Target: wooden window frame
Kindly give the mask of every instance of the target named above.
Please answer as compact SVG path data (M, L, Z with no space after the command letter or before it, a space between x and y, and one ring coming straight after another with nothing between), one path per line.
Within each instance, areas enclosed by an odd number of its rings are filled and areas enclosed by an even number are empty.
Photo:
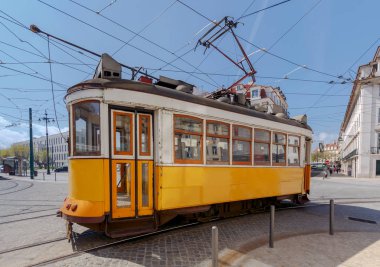
M113 128L112 126L113 132L113 153L114 155L118 155L133 156L134 148L134 114L130 113L115 111L113 113ZM116 116L119 115L126 116L130 117L130 151L124 152L126 151L117 151L116 148Z
M207 142L207 137L220 138L229 140L228 141L228 150L229 148L228 155L228 160L226 161L209 161L213 163L208 163L207 158L207 151L206 154L206 164L211 165L219 165L217 164L226 165L230 165L231 160L230 155L231 157L231 127L229 123L227 123L215 120L206 120L206 125L205 123L206 129L206 135L205 139ZM208 132L208 126L207 128L208 123L220 124L224 125L228 127L228 135L210 134Z
M179 114L173 114L173 153L174 163L185 164L202 164L203 162L203 130L204 132L203 125L204 127L203 119L196 117L187 115ZM176 133L180 133L184 134L195 135L200 136L200 159L198 160L184 159L178 159L176 158L175 147L175 139ZM178 118L188 118L201 122L201 132L193 132L175 128L175 119Z
M289 137L297 137L298 139L298 145L293 145L288 142L288 146L287 146L288 148L293 147L298 147L298 164L294 164L288 163L288 166L300 166L301 164L301 158L300 160L301 152L300 154L301 150L301 137L296 135L288 134L288 138L286 139L289 139Z
M77 102L73 104L72 105L72 112L71 116L72 124L72 132L69 133L73 135L72 141L73 145L72 149L73 151L72 156L100 156L101 154L101 108L100 101L98 100L86 100L84 101ZM91 152L78 152L76 149L76 126L75 113L75 109L76 105L85 103L87 102L95 102L99 104L99 124L100 134L99 151Z
M284 163L279 163L273 162L273 154L272 157L272 166L286 166L287 164L287 144L288 142L287 138L287 134L282 132L272 132L271 144L274 145L281 145L285 147L284 152L285 153L284 158ZM275 134L281 134L285 136L285 143L275 143L273 139L273 138ZM272 155L272 150L271 153Z
M151 156L151 124L152 122L151 115L145 114L139 114L139 122L138 120L139 126L139 141L138 139L139 145L139 156ZM148 118L148 122L147 137L148 135L147 142L147 147L148 152L142 152L142 144L141 140L142 134L142 118L145 118L143 117Z
M252 148L253 132L251 127L239 125L234 124L233 126L232 124L232 136L231 134L232 139L231 144L233 147L233 143L236 139L238 141L242 141L249 142L249 146L250 150L249 155L249 161L246 162L236 161L233 160L233 149L231 149L232 155L232 164L235 165L252 165ZM234 137L234 128L236 127L245 128L249 130L250 132L250 138L248 138Z
M254 152L254 147L256 143L261 144L268 144L269 146L268 153L269 151L269 161L267 162L256 162L253 156L253 164L256 166L271 166L272 158L271 160L272 155L271 150L272 135L271 131L268 130L255 128L254 130L253 137L254 140L253 145L253 150ZM264 131L269 133L269 141L265 141L258 139L255 138L255 133L258 131Z

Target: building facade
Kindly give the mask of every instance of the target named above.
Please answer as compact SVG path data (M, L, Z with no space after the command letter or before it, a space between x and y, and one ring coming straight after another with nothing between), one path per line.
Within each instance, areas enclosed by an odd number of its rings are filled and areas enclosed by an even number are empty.
M357 73L356 79L353 86L350 98L341 127L339 140L341 149L342 167L343 173L353 177L380 177L380 67L380 48L379 46L372 61L365 65L360 66Z
M333 143L325 144L324 143L323 150L322 152L319 147L315 148L313 152L315 162L330 163L328 164L333 165L336 163L340 161L340 151L338 142L334 141Z
M49 138L49 157L51 166L55 168L68 165L67 156L68 158L68 144L66 140L68 140L69 132L64 132L61 134L57 134L49 135L48 140ZM35 155L42 151L46 151L46 136L37 138L33 138L33 147ZM19 142L12 144L15 145L20 145L29 148L29 140L25 141Z
M238 84L232 88L232 92L237 93L235 94L243 93L249 101L251 107L255 108L254 109L268 113L276 114L281 113L287 114L288 105L286 101L286 97L279 87L266 86L249 83L247 84Z

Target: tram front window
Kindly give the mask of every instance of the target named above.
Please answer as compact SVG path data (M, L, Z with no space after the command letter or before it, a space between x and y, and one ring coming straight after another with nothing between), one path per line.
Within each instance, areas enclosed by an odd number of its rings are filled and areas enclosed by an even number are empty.
M100 155L100 105L98 101L85 101L87 102L78 103L73 106L74 130L74 155Z

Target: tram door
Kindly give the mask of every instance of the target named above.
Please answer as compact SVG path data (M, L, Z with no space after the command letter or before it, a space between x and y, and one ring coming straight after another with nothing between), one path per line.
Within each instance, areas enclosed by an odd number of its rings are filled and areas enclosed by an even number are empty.
M111 117L111 135L112 144L111 151L112 155L111 159L112 173L112 200L112 218L123 218L144 216L153 214L153 157L152 118L151 114L140 113L136 112L129 112L117 110L112 110Z

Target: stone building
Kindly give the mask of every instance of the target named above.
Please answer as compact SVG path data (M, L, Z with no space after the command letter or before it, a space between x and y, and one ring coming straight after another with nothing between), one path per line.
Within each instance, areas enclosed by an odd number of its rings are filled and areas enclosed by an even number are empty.
M61 134L54 134L48 136L49 142L49 154L50 162L51 166L55 167L68 166L67 156L68 158L68 144L66 141L68 138L69 132L63 132L61 137ZM34 154L37 154L38 152L46 150L46 135L38 138L34 138L33 141ZM25 146L29 148L29 140L18 142L11 145L20 145Z
M372 60L372 61L365 65L360 66L358 70L344 118L341 127L339 140L341 144L342 169L343 173L353 177L380 177L380 70L379 66L380 60L380 48L379 46Z

